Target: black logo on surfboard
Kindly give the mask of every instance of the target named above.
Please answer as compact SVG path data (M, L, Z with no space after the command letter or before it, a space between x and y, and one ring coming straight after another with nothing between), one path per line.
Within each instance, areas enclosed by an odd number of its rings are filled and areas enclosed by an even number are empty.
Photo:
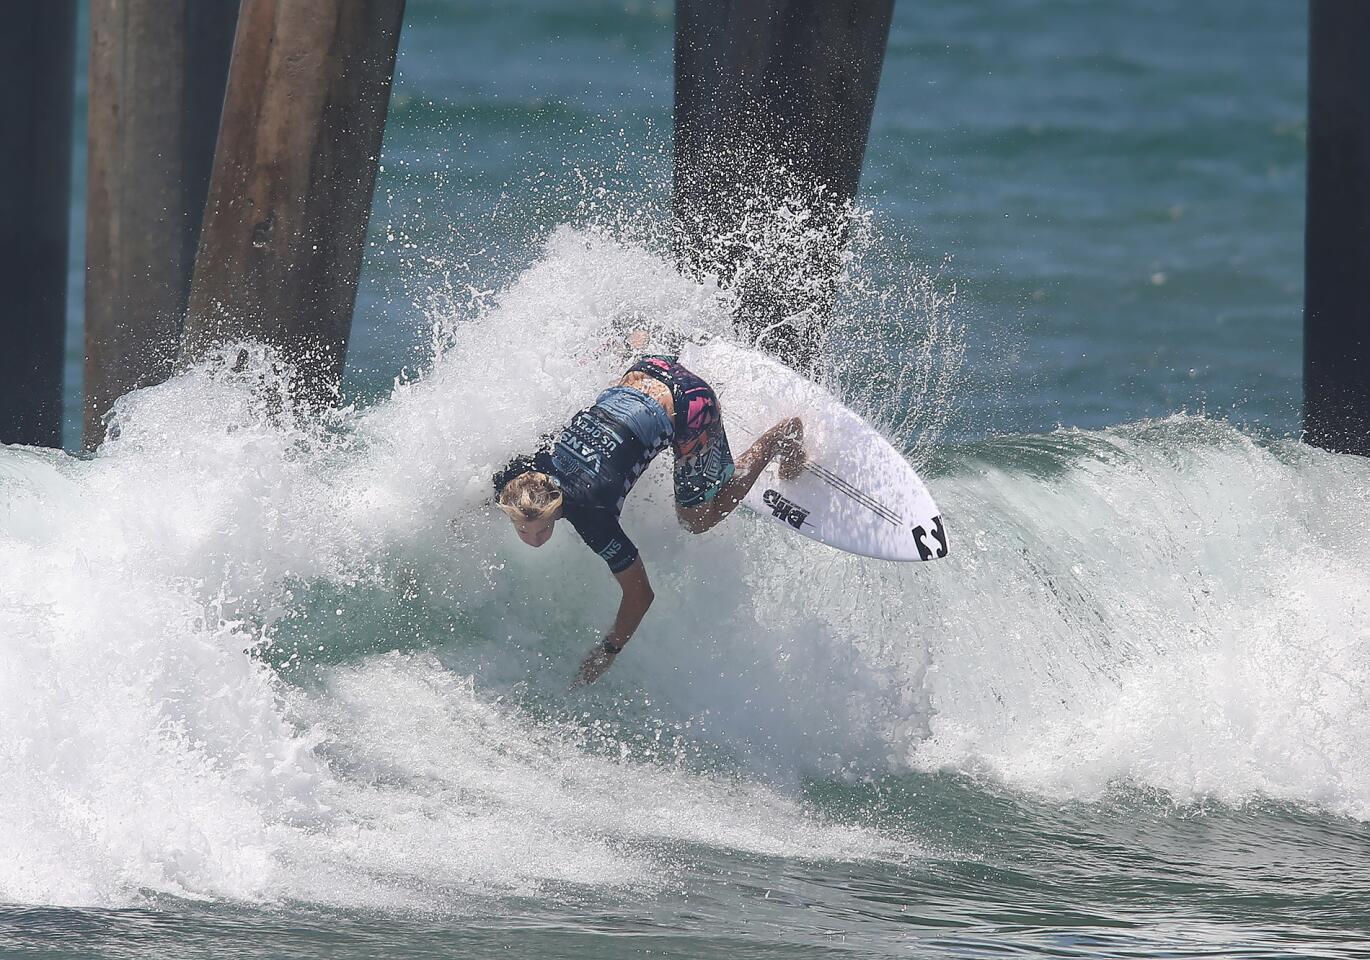
M921 560L925 561L946 556L948 552L948 542L940 515L933 517L931 534L937 545L935 549L926 541L929 532L922 526L916 526L911 529Z
M801 529L810 512L800 507L773 489L767 489L763 495L763 502L771 509L774 516L790 525L796 529Z

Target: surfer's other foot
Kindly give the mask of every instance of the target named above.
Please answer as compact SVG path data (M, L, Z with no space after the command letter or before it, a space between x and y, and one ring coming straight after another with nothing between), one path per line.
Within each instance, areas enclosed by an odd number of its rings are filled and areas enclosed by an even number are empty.
M779 447L780 455L778 474L781 480L792 480L800 474L807 462L807 456L804 446L804 427L801 419L796 417L783 422Z

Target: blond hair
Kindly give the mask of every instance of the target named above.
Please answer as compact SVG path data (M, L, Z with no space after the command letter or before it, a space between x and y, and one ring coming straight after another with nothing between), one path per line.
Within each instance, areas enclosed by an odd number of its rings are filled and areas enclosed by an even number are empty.
M562 505L562 493L547 474L530 470L508 481L500 493L497 502L498 506L512 518L533 521L551 519L551 515Z

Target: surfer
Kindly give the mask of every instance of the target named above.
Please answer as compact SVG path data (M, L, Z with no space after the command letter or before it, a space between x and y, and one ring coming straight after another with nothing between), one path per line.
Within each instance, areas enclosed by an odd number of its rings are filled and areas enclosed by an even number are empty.
M693 534L706 532L726 517L746 495L766 465L779 456L781 477L791 479L804 467L803 426L799 417L778 421L734 462L723 426L720 405L711 386L667 355L640 358L617 384L601 392L592 406L577 413L554 439L550 434L537 454L516 458L494 477L497 504L509 516L521 540L536 548L548 541L558 519L567 519L585 543L605 561L623 591L618 613L606 637L583 658L576 683L593 683L610 665L630 639L653 601L653 592L638 550L622 529L619 518L627 494L651 461L668 445L673 448L675 505L678 521Z

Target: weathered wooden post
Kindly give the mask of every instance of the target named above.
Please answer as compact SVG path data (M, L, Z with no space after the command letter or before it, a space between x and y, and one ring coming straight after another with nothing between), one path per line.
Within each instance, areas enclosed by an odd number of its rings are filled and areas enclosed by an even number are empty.
M811 366L821 335L822 318L846 237L845 212L858 186L893 8L893 0L677 0L675 36L675 145L674 200L683 262L689 268L738 286L739 331L799 368ZM793 225L795 213L804 218L804 227L788 227L775 221L783 212ZM802 241L793 233L808 230Z
M1328 449L1370 456L1370 4L1357 0L1311 0L1310 13L1307 192L1304 337L1304 425L1308 442Z
M85 327L84 445L92 449L103 437L102 419L120 395L167 378L178 355L200 225L206 198L238 8L238 0L90 0L90 26Z
M343 370L404 7L404 0L243 0L182 344L182 360L191 361L216 344L249 339L275 344L297 367L303 394L315 400L327 399L336 389Z
M68 254L71 140L74 78L75 0L7 5L0 34L0 217L0 284L4 291L0 323L0 442L60 446L62 438L62 402Z

